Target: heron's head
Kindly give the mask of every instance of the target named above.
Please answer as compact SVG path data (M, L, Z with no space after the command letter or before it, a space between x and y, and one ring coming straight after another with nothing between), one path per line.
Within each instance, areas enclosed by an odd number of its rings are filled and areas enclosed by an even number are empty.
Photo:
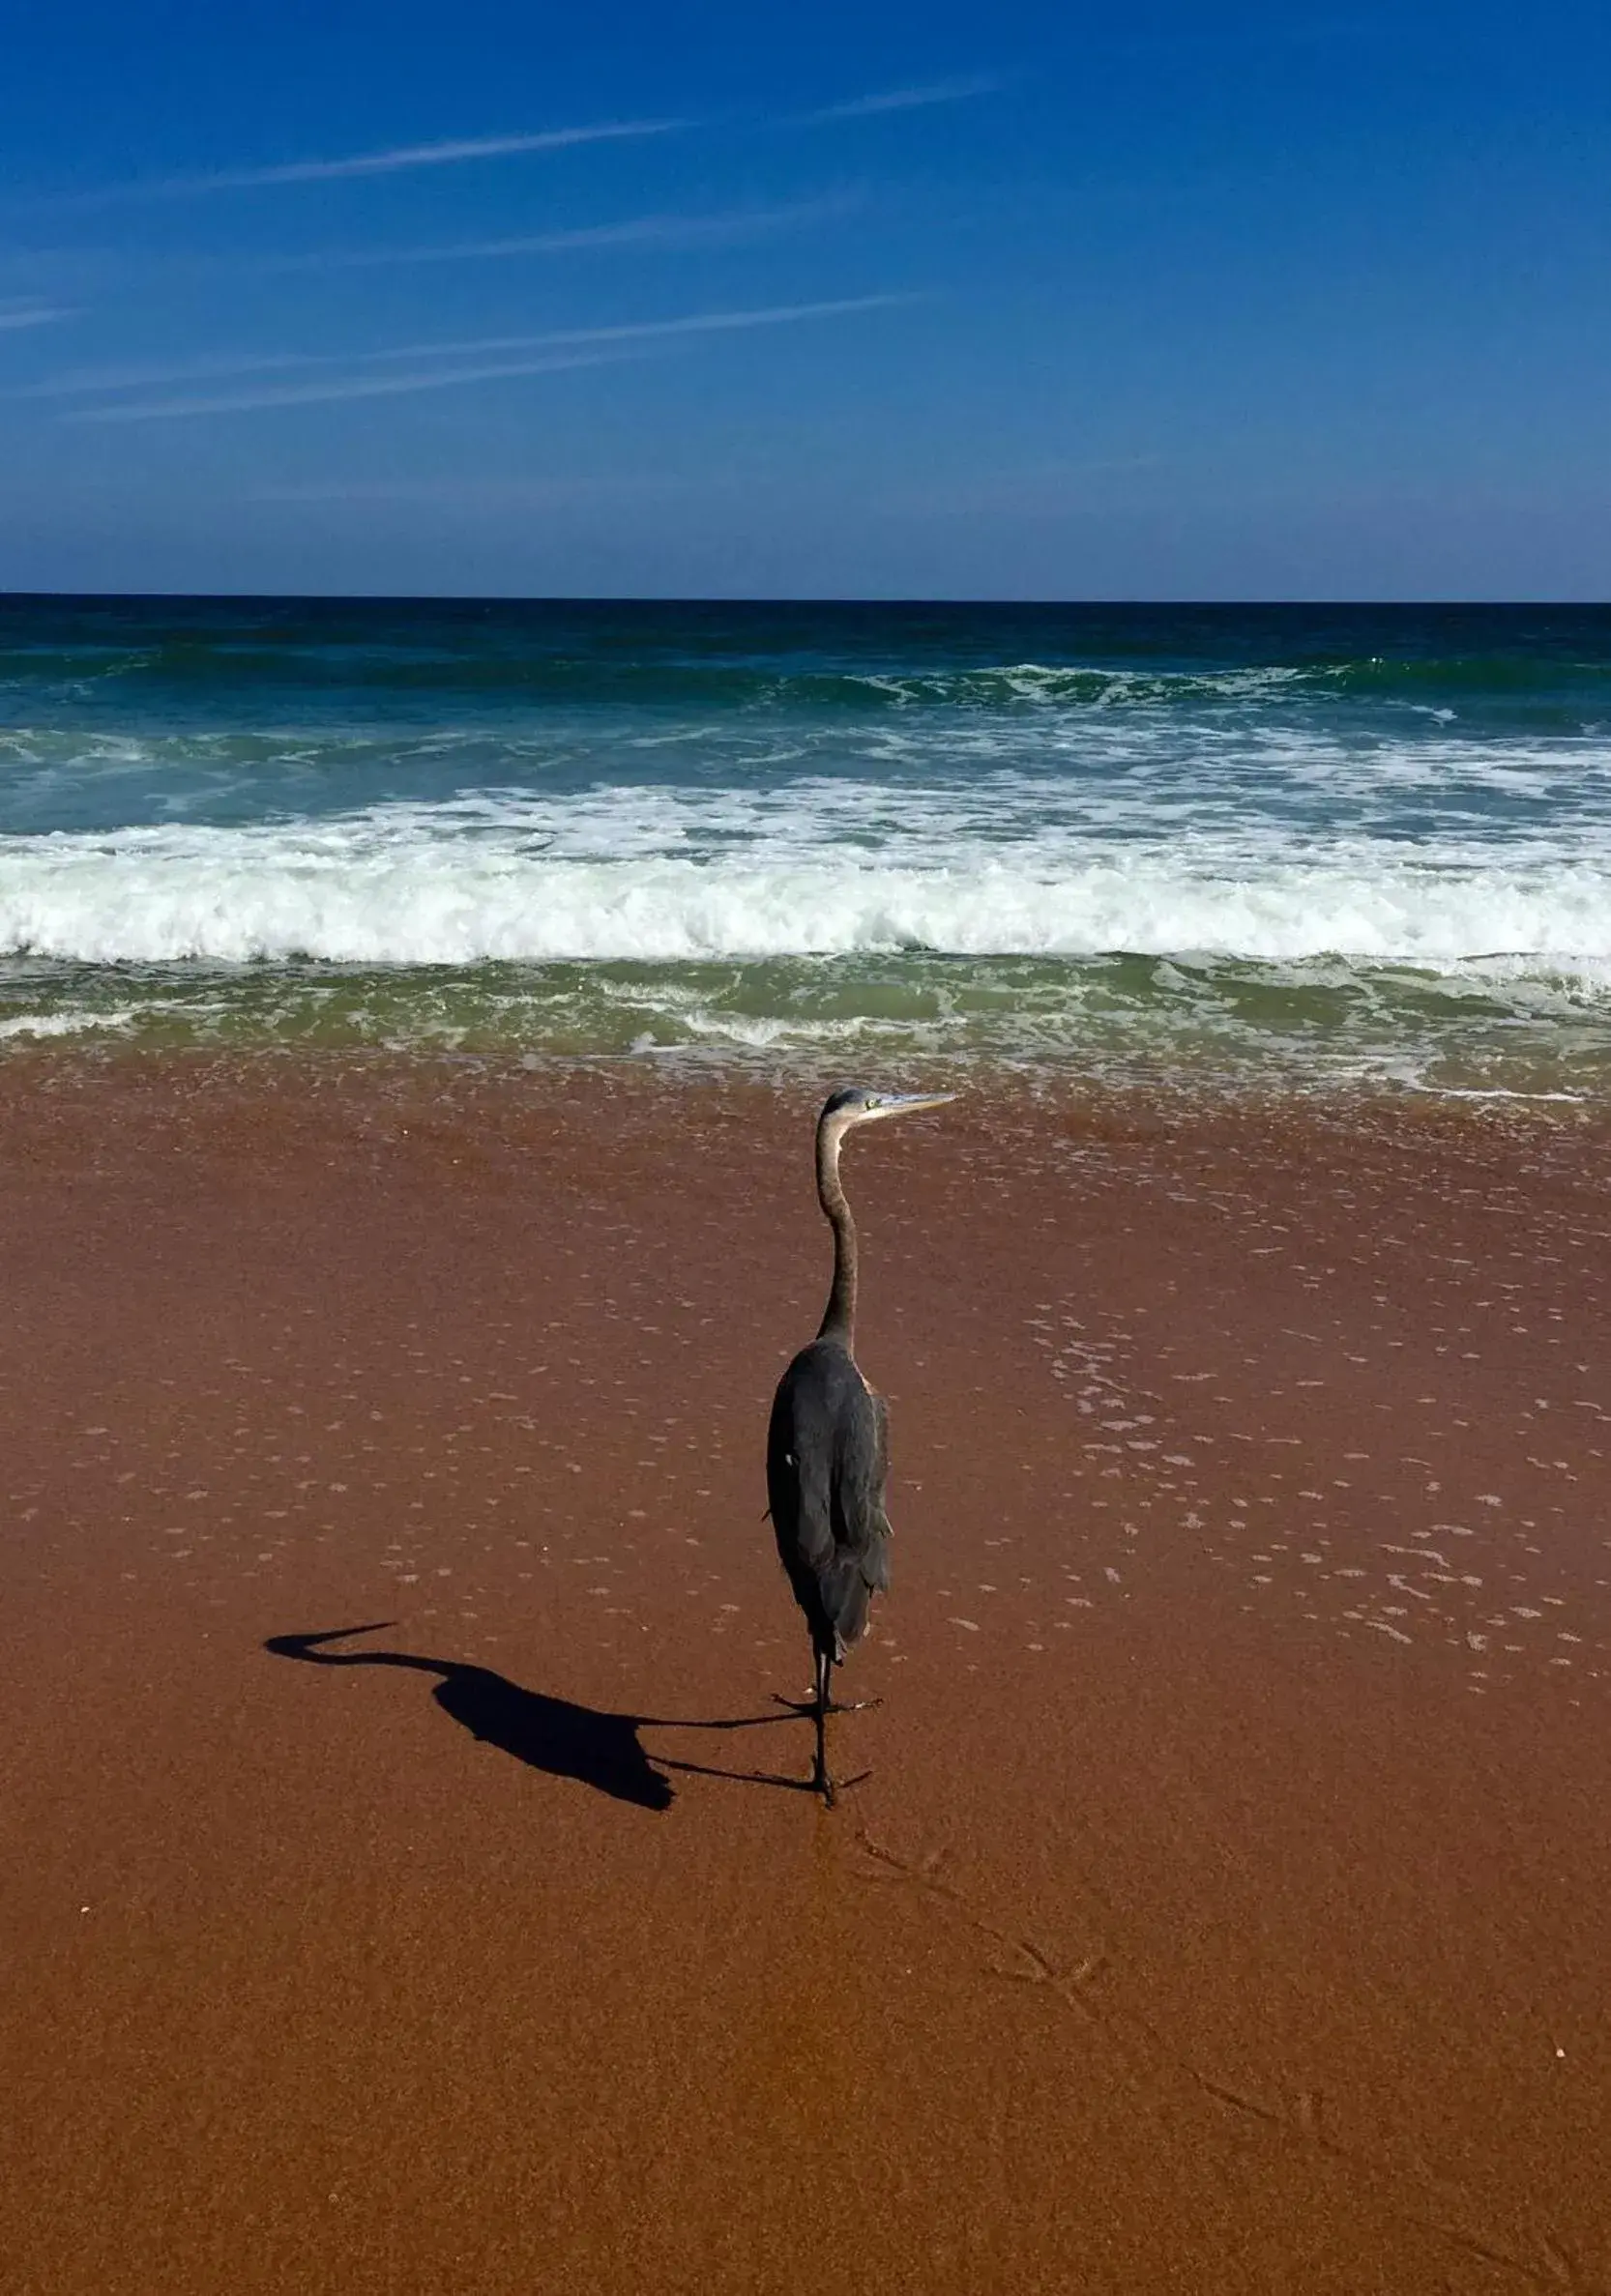
M862 1123L937 1107L955 1099L955 1094L896 1094L877 1092L864 1088L849 1088L834 1092L825 1104L819 1119L819 1131L838 1140L850 1129Z

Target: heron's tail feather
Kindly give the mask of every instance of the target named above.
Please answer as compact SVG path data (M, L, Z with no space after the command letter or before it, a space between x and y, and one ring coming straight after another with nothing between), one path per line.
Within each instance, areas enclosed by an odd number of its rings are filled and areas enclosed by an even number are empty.
M818 1589L824 1613L835 1636L836 1660L864 1633L873 1593L887 1590L889 1584L888 1557L884 1540L875 1541L860 1555L839 1555L818 1578Z

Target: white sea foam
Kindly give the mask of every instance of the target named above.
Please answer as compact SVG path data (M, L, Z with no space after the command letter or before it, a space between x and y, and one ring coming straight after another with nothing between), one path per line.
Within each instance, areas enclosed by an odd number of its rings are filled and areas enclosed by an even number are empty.
M314 958L366 966L607 960L661 963L922 949L974 956L1203 955L1296 966L1323 957L1496 979L1539 975L1611 987L1611 837L1561 833L1413 840L1320 834L1275 824L1127 839L1081 824L1077 797L1050 809L1006 776L970 792L818 783L769 794L615 789L570 800L503 795L235 828L184 826L0 838L0 952L103 964Z
M138 1017L134 1006L103 1011L88 1008L59 1012L29 1013L0 1020L0 1039L50 1038L131 1027Z

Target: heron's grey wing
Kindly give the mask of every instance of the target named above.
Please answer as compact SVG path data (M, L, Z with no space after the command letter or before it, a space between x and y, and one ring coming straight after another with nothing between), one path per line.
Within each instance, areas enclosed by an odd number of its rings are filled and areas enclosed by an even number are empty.
M858 1377L842 1397L837 1417L832 1494L833 1559L821 1580L822 1603L835 1631L838 1654L864 1633L873 1593L888 1589L890 1526L884 1504L887 1465L887 1411L882 1398L873 1394Z
M769 1428L767 1461L769 1506L781 1560L800 1593L797 1572L813 1576L828 1566L833 1556L833 1411L826 1368L808 1349L790 1365L776 1390Z
M841 1346L820 1341L802 1351L779 1382L769 1430L767 1468L771 1510L779 1555L817 1646L838 1656L864 1631L872 1592L887 1586L889 1527L883 1502L887 1449L885 1411Z
M888 1466L888 1415L886 1400L859 1381L857 1393L848 1398L841 1419L833 1494L835 1548L853 1551L880 1573L869 1582L880 1588L887 1585L887 1557L884 1551L892 1534L885 1504Z

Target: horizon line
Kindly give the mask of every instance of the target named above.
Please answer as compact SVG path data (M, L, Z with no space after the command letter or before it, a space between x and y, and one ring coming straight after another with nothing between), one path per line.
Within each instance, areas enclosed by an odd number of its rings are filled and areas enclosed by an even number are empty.
M1102 595L1069 596L900 593L837 593L547 592L282 591L251 589L119 591L10 589L0 584L0 602L73 600L111 603L151 600L202 604L222 601L399 605L686 605L728 609L747 606L830 606L1107 610L1118 608L1176 611L1538 611L1611 614L1611 595L1591 598L1546 596L1393 597L1325 595L1304 597Z

